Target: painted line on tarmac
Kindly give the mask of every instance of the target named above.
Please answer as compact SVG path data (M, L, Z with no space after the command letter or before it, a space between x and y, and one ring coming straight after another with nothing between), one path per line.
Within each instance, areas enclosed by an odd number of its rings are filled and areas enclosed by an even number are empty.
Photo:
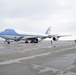
M56 69L52 68L39 65L32 64L33 68L34 69L39 71L39 74L42 73L50 72L58 74L56 73L58 72L59 74L60 70L58 69Z
M11 60L0 62L0 65L11 64L17 62L19 62L21 60L31 59L36 57L47 56L53 53L60 52L61 51L65 51L71 49L76 48L76 47L70 47L72 48L68 48L55 51L51 52L44 53L40 54L27 57L20 58Z

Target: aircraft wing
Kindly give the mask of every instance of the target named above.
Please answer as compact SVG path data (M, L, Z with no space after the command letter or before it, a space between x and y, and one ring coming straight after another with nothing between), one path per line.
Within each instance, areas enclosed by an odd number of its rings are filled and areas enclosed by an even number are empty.
M55 34L51 35L44 35L32 36L27 36L29 37L26 36L18 38L21 40L27 40L25 39L29 40L39 38L43 39L48 38L57 38L57 39L61 37L65 37L70 36L72 35L64 35Z
M65 37L70 36L72 35L65 35L53 34L54 35L49 35L48 34L49 38L56 37L60 38L61 37Z
M60 35L56 34L54 35L49 35L48 37L53 39L53 41L57 41L60 37L65 37L70 36L72 35Z
M46 39L44 38L49 38L49 36L48 35L44 35L32 36L26 36L26 35L22 38L20 39L25 40L27 39L28 40L39 38Z

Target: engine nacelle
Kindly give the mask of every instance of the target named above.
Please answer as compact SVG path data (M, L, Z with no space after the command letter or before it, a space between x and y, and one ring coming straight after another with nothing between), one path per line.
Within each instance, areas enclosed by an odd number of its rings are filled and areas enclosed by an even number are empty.
M53 37L53 39L52 37L53 41L57 41L58 39L58 37Z
M44 39L40 38L37 38L39 43L40 42Z

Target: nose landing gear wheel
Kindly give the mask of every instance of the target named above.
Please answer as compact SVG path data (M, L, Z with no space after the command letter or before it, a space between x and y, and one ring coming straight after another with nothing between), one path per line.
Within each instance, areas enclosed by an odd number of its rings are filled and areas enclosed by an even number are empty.
M10 44L9 40L7 43Z

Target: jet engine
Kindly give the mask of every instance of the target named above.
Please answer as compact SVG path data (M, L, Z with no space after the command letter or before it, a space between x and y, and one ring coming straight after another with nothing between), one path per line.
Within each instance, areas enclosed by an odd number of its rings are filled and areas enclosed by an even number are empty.
M42 41L42 38L33 38L35 39L31 39L30 43L37 43Z
M52 37L53 41L57 41L59 37L53 37L53 39Z
M39 43L40 42L42 41L42 38L37 38Z

